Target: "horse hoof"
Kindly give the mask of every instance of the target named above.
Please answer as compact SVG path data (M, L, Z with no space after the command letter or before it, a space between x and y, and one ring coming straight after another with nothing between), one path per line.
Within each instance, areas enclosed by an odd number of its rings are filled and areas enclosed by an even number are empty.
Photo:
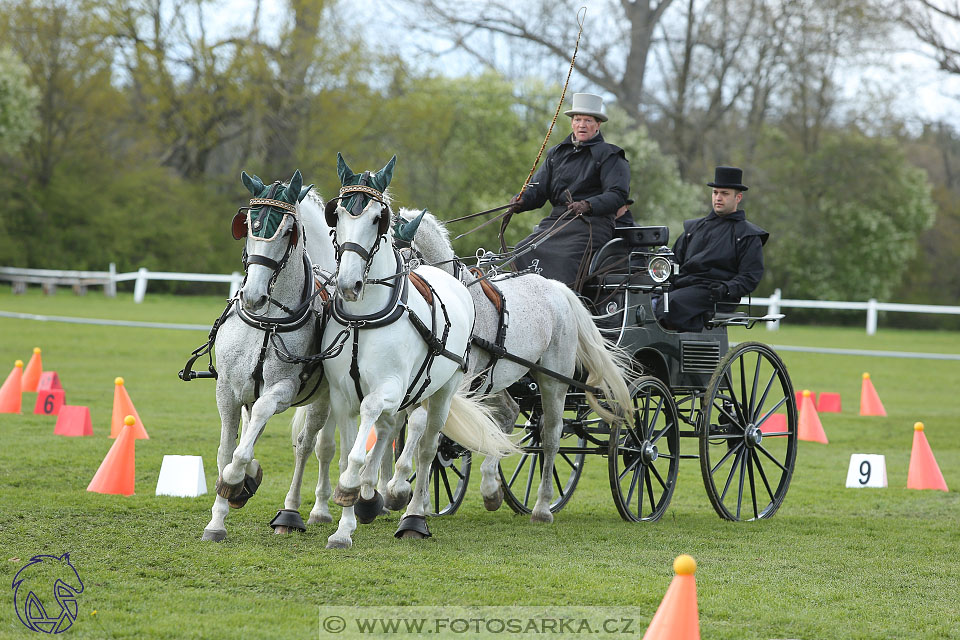
M395 534L395 538L413 538L422 539L432 536L427 526L425 517L421 515L409 515L402 518Z
M373 496L368 500L360 497L354 506L354 513L359 523L364 524L371 524L381 512L383 508L384 500L382 495L375 490Z
M227 533L225 529L204 529L204 531L201 539L204 541L211 541L218 542L222 541L227 538Z
M544 523L548 524L552 523L554 519L553 514L548 511L546 514L539 514L535 512L531 514L531 522L538 523Z
M274 535L286 535L292 532L292 529L285 526L279 525L273 527Z
M337 540L329 539L326 545L326 549L348 549L352 546L352 542L348 539L349 540Z
M410 500L412 494L409 491L404 494L392 494L388 493L385 502L385 508L394 511L399 511L405 509Z
M502 487L498 487L498 491L492 496L483 496L483 503L486 510L491 511L495 511L499 509L503 503L504 495Z
M360 488L359 486L354 489L343 489L339 483L335 489L332 499L334 503L342 507L351 507L356 503L360 495Z
M280 509L269 524L277 534L284 534L294 530L301 532L305 531L306 527L298 511L294 509Z
M317 514L311 513L307 521L307 525L322 523L331 523L333 520L332 516L328 514Z
M262 481L263 473L261 466L257 471L256 476L251 476L245 473L244 482L237 484L231 485L224 482L219 475L215 486L217 495L227 500L230 507L234 509L242 508L246 503L256 492Z

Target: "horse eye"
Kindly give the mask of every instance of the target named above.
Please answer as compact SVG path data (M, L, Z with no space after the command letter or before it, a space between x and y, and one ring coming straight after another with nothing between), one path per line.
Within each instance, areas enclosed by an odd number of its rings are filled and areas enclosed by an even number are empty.
M379 215L375 217L374 217L372 221L372 224L375 225L379 225L380 220L380 216Z

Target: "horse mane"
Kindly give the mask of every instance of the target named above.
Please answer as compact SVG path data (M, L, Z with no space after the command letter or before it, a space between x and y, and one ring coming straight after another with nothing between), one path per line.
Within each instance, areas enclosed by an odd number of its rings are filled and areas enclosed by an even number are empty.
M413 248L423 255L429 262L438 263L451 260L456 257L452 247L449 233L445 225L432 213L426 211L412 243ZM398 213L399 217L405 221L409 221L419 216L425 210L401 208Z

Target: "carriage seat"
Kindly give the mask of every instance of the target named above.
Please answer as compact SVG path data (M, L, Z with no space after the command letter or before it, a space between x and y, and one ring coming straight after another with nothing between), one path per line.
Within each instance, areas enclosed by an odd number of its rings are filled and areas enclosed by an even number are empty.
M759 322L768 322L780 320L786 316L780 313L774 314L766 314L762 316L754 316L744 311L733 310L735 311L719 311L715 313L714 317L706 323L706 328L710 329L721 326L742 326L749 329Z
M669 238L669 229L665 226L635 226L633 227L616 227L614 233L614 238L622 238L630 248L664 246L668 244Z

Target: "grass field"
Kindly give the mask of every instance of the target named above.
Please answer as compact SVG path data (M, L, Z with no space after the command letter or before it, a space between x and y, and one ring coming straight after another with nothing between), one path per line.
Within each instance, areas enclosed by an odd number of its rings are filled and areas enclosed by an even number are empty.
M641 613L632 633L641 636L671 582L673 559L682 552L695 557L701 631L703 638L960 638L960 392L960 362L782 352L796 388L841 393L844 412L820 416L831 444L800 443L795 474L783 507L773 519L754 523L721 522L707 501L696 460L684 461L671 507L658 524L631 524L621 521L611 500L605 458L591 458L574 497L551 526L535 525L504 508L495 513L484 512L475 476L464 506L452 517L431 519L432 540L395 541L396 514L357 530L352 550L334 552L323 547L334 525L311 526L304 535L274 537L267 524L282 504L292 466L288 414L273 418L258 445L257 456L265 468L264 484L244 509L230 513L225 543L204 543L199 539L213 500L211 494L191 500L153 495L163 454L203 455L208 491L215 482L219 425L212 381L181 382L175 377L191 350L205 341L205 332L92 326L0 318L0 366L5 377L16 358L27 361L34 346L42 347L44 368L58 371L68 403L90 406L95 436L81 439L53 436L54 418L32 415L34 394L24 394L24 415L0 415L0 542L6 585L33 554L70 554L85 584L76 624L65 633L76 638L314 638L323 608L359 605L517 605L602 607ZM223 309L220 297L176 298L152 294L139 306L127 294L111 301L98 294L43 297L33 289L22 297L0 292L0 311L209 325ZM779 332L732 330L731 340L880 350L960 353L960 334L885 330L869 338L861 328L790 327L787 321ZM137 443L136 495L129 497L88 494L86 487L113 441L108 437L115 377L121 375L151 438ZM920 420L951 492L906 490L906 479L915 422ZM885 454L890 488L847 490L844 483L851 453ZM858 417L861 373L869 371L889 416ZM16 615L11 589L0 603L0 638L29 637ZM312 464L304 480L309 498L318 473ZM682 452L695 454L696 442L683 440Z

